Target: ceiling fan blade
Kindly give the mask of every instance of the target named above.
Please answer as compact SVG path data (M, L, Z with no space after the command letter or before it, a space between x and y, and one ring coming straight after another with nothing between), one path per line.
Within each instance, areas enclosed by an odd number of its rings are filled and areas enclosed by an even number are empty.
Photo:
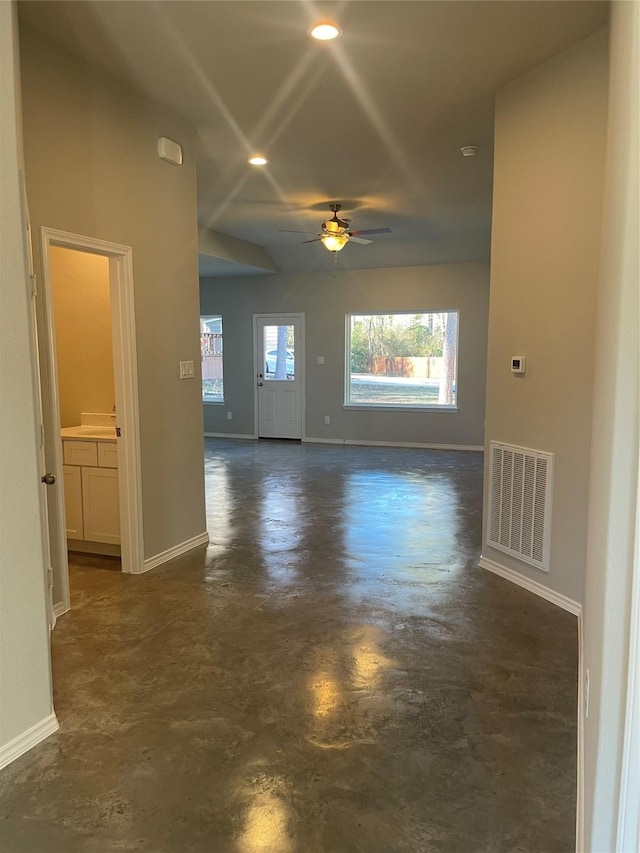
M321 238L320 237L316 237L315 239L302 241L302 244L316 242L321 240Z
M361 244L369 244L374 242L374 241L355 236L350 236L349 241L350 242Z
M363 235L368 234L372 234L391 233L391 229L387 227L382 228L372 229L357 230L348 232L351 237Z

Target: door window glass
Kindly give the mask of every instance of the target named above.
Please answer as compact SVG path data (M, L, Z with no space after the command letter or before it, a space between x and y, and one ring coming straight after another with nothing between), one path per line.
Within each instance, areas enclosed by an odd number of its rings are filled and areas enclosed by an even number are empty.
M290 381L295 379L295 348L294 325L269 325L264 327L263 346L264 378L270 380Z

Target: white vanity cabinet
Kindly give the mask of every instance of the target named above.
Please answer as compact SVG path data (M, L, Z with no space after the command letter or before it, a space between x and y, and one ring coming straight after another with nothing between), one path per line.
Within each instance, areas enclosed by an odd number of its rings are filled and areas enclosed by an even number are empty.
M119 496L117 446L116 441L97 441L74 439L66 439L63 435L64 484L67 539L120 545Z

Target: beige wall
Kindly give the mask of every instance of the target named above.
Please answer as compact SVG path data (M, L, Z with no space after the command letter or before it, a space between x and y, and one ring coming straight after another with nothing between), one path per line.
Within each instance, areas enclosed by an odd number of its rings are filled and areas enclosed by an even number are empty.
M134 295L136 318L145 558L150 558L205 532L201 391L198 380L179 381L179 360L194 360L199 375L199 326L194 129L171 112L86 66L37 34L21 31L21 39L26 176L37 251L36 264L41 274L38 230L41 225L128 246L133 248ZM157 137L168 136L184 146L184 164L180 168L158 159Z
M45 570L42 548L39 497L41 471L36 447L35 388L30 339L30 311L25 263L18 170L20 166L18 78L13 23L14 6L0 2L0 186L0 386L2 397L0 412L0 643L0 765L7 760L7 744L47 719L52 712L49 636L45 600Z
M486 438L555 453L555 472L550 573L542 572L487 546L485 538L482 555L579 602L583 601L586 542L595 327L607 105L607 36L603 30L508 85L497 94L487 392ZM523 378L510 373L510 356L526 355L527 371Z
M115 403L109 273L109 260L105 257L54 246L50 248L52 290L55 324L56 353L61 427L79 425L82 412L110 413Z
M205 405L204 419L206 432L254 434L253 313L301 312L305 313L305 437L319 439L472 446L483 445L489 270L487 264L477 263L313 273L295 276L252 276L229 279L203 279L200 284L202 314L219 313L223 316L225 405ZM440 311L459 310L458 391L459 412L345 410L344 404L345 350L345 319L347 312L406 311ZM233 421L227 421L226 411L233 413ZM324 356L324 364L317 364L317 356ZM331 418L329 426L324 423L325 414Z
M629 672L630 648L639 646L640 623L633 624L631 615L633 579L635 571L636 620L640 603L640 569L638 533L639 399L638 390L640 350L639 316L640 264L639 237L640 230L639 205L640 192L638 128L640 112L640 3L619 2L612 5L608 140L602 257L599 291L589 517L589 527L584 624L585 647L584 666L590 673L589 716L585 722L585 852L640 850L638 748L640 718L635 716L635 745L629 741L630 770L636 785L630 788L626 835L618 834L618 812L622 773L625 724L633 728L633 718L626 714L628 695L634 685ZM636 683L636 715L640 712Z

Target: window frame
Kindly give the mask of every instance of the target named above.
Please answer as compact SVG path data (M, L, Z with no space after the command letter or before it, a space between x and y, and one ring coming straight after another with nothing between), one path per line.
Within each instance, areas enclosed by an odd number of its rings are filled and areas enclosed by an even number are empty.
M225 372L224 363L224 320L221 314L218 313L214 314L200 314L200 323L219 318L221 331L220 334L222 345L222 351L221 355L222 361L222 400L204 400L204 377L201 378L201 388L202 404L209 406L225 406L225 400L224 375ZM202 337L203 331L200 332L201 338L201 364L204 368L204 355L202 345Z
M342 408L346 410L397 411L455 413L459 411L459 360L460 338L460 308L442 308L438 309L421 310L353 311L346 312L345 318L344 392ZM454 382L456 391L454 404L440 404L436 403L420 404L361 402L354 402L350 400L351 384L351 321L353 317L390 316L406 315L410 316L434 314L453 314L457 314L457 327L455 357L455 371Z

